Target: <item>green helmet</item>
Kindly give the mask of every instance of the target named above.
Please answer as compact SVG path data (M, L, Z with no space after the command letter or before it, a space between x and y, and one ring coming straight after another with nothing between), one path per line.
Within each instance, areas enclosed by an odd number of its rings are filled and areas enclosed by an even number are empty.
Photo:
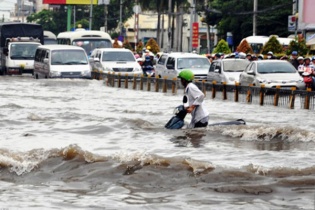
M179 78L181 78L189 82L193 81L194 79L194 75L192 71L187 69L183 70L179 73Z

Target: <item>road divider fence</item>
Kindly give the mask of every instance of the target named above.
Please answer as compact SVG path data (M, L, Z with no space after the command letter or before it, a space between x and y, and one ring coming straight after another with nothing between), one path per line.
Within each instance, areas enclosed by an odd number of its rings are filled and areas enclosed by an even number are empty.
M237 82L235 85L227 85L226 83L208 82L204 81L193 81L203 92L206 96L206 98L210 98L214 100L231 101L249 104L258 104L262 106L271 105L277 107L286 107L290 109L295 109L297 108L302 109L315 110L315 92L310 89L304 90L298 90L294 87L288 88L283 88L279 86L275 88L267 88L262 85L261 87L253 86L243 86ZM127 74L111 73L107 74L103 73L93 72L92 77L94 79L103 80L107 86L121 88L153 92L159 92L173 94L177 94L179 89L183 91L183 87L177 78L172 79L152 77L146 77L143 75L133 75L131 76Z

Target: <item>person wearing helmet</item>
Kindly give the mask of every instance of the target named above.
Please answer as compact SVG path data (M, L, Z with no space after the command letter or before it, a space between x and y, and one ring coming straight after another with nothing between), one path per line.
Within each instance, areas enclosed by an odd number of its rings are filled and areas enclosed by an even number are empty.
M191 70L185 69L180 72L178 77L181 79L181 83L184 87L185 89L184 94L184 100L186 97L187 101L184 105L186 108L187 113L191 113L192 116L190 124L189 123L188 128L191 128L206 127L208 124L209 117L209 113L206 109L204 105L204 100L205 96L201 90L193 83L194 78L194 74Z
M299 56L298 59L298 63L299 63L298 67L298 71L300 74L301 76L304 71L304 58L301 56Z
M302 75L303 77L304 83L305 83L307 88L311 88L313 91L314 89L313 76L315 75L314 71L314 67L311 63L311 58L307 57L305 58L304 59L304 67Z
M267 54L267 59L274 59L274 56L272 51L269 51Z
M147 71L151 71L153 68L153 63L151 57L149 55L145 55L145 58L142 64L142 68L144 76L148 76L147 73Z
M238 55L240 59L246 59L246 54L244 52L240 52Z
M297 70L299 65L298 59L298 55L297 51L292 51L291 56L291 61L290 61L293 66L294 66Z

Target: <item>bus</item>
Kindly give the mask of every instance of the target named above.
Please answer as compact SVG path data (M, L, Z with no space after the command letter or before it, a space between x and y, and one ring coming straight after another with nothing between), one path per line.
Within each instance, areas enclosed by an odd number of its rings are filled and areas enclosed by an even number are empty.
M272 35L270 36L251 36L244 38L241 42L244 40L246 40L252 48L252 49L255 54L259 54L262 50L262 49L265 44L271 37L272 36L276 36L277 39L282 46L283 46L284 50L287 49L291 41L295 39L291 38L278 37L277 35Z
M55 34L50 31L44 31L44 45L58 44L57 43L57 38Z
M87 55L90 55L92 51L96 48L111 48L112 46L112 41L111 36L107 33L102 31L92 30L78 30L76 31L72 31L62 32L57 35L57 40L58 44L69 45L73 45L82 47L86 51Z

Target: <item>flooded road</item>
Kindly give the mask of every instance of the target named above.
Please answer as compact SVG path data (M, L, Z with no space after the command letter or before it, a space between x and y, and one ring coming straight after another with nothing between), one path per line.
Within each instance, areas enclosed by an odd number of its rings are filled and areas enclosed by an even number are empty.
M182 94L160 93L113 88L105 85L103 81L60 79L36 80L27 75L0 77L0 152L0 160L1 208L8 209L189 209L314 209L315 191L315 152L314 111L266 106L252 105L212 99L208 96L205 102L210 114L210 123L242 119L246 121L248 125L234 126L219 126L197 129L166 130L164 126L173 114L173 109L181 103ZM185 120L189 122L190 116Z

